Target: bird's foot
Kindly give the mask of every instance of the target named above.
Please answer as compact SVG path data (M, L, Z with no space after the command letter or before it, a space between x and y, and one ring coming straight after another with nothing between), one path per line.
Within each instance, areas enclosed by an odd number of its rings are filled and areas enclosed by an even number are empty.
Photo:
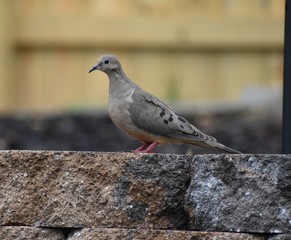
M157 146L158 144L158 142L154 142L152 143L146 143L141 146L135 150L132 151L135 153L151 153L151 150Z

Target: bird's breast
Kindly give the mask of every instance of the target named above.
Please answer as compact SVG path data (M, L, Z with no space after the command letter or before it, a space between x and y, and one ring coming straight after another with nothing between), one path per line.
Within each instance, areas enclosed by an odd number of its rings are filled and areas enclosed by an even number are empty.
M133 102L132 96L134 92L134 90L132 89L120 95L117 93L111 92L109 98L109 102L108 109L109 115L114 123L121 129L127 132L129 131L133 124L130 116L129 109L131 105Z

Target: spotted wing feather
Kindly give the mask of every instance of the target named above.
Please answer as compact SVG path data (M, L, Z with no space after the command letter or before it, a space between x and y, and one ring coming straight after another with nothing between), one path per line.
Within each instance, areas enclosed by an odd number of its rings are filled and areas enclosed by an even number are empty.
M167 137L171 137L180 139L186 142L197 141L216 141L216 139L203 133L195 127L184 118L175 113L169 106L152 95L141 90L134 92L133 96L133 103L130 108L129 111L133 122L136 126L145 131L154 134ZM142 106L142 109L139 108Z

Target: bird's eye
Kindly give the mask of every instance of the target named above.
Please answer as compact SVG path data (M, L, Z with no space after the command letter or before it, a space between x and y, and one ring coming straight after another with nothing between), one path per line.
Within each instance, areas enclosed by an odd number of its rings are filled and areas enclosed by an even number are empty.
M104 63L107 64L109 63L109 60L105 60Z

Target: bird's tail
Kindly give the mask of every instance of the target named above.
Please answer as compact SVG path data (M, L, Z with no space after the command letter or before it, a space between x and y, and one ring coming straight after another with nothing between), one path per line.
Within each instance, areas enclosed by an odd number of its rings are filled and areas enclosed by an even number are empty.
M228 147L218 142L211 142L211 145L210 143L208 144L209 146L217 149L223 152L233 154L240 154L242 153L234 149Z

